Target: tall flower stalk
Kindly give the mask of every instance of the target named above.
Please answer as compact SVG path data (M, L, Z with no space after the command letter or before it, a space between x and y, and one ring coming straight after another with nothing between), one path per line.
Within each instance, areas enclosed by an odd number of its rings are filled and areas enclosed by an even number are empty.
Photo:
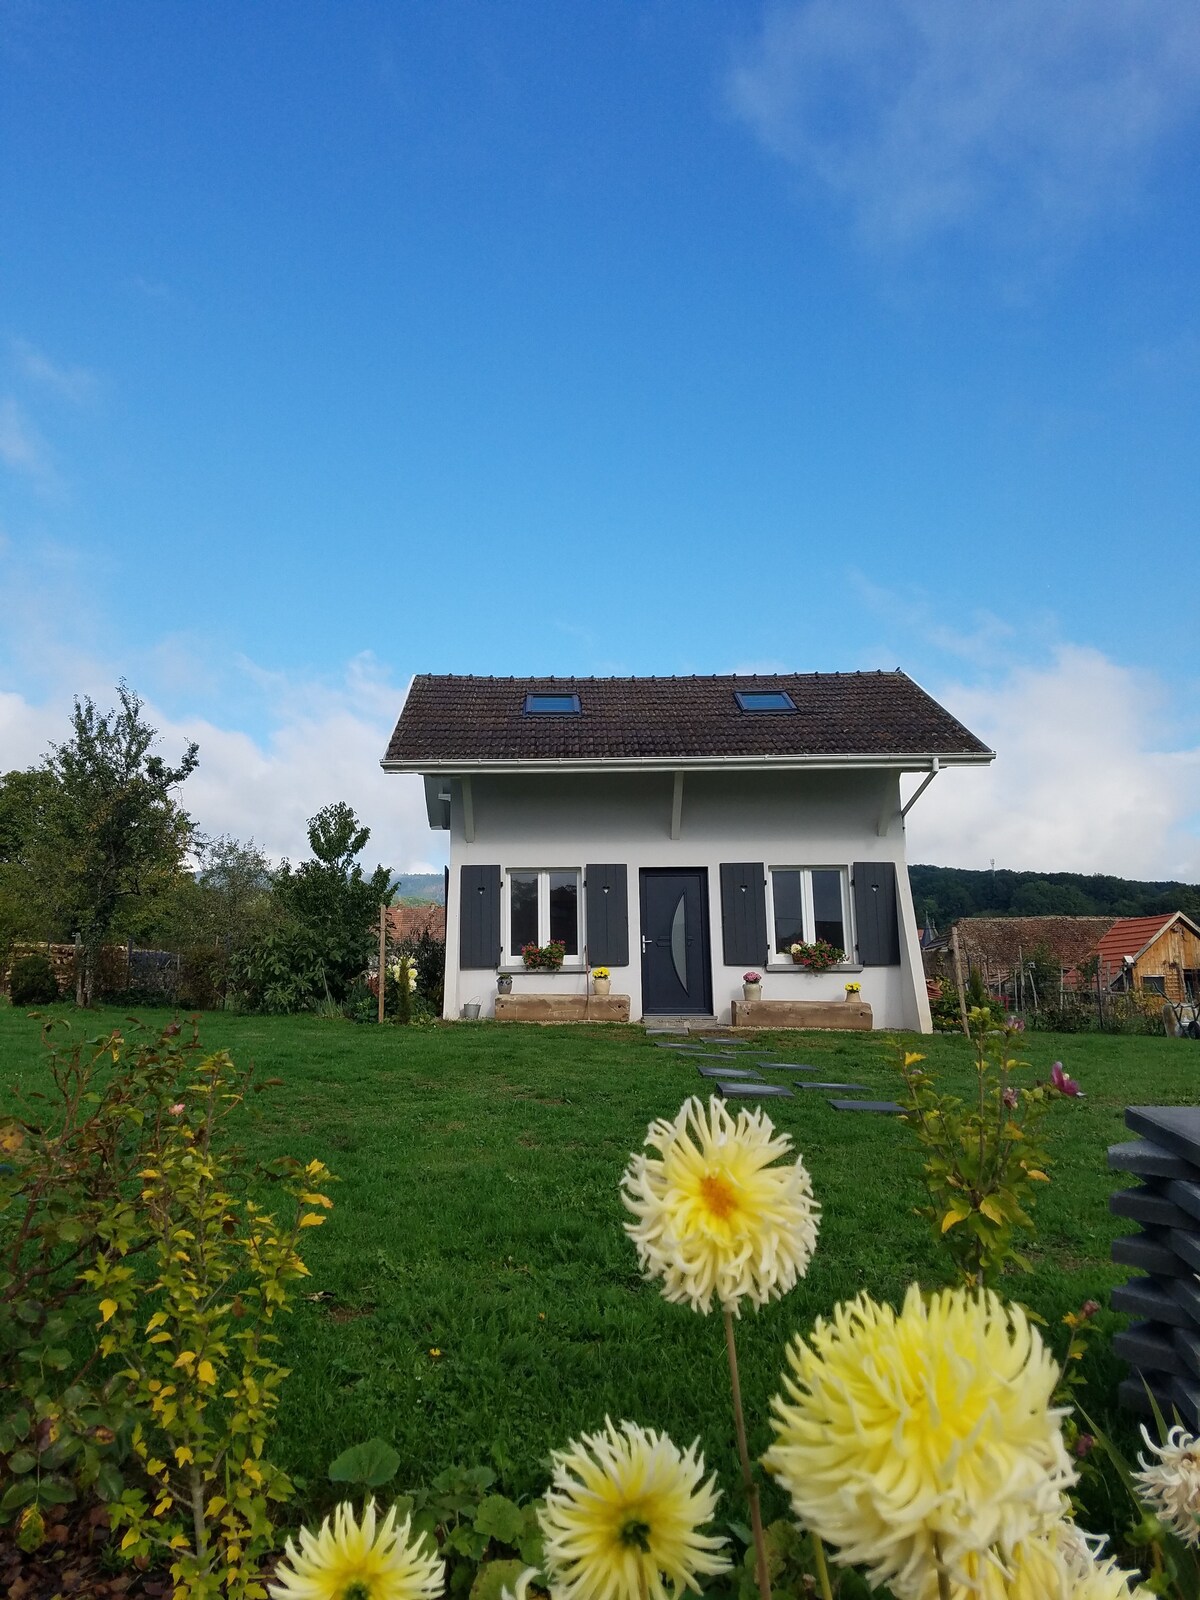
M636 1219L625 1227L635 1245L644 1276L660 1282L664 1297L707 1315L717 1301L723 1314L736 1437L755 1548L756 1579L762 1600L770 1600L770 1583L758 1490L749 1453L736 1350L735 1324L743 1298L757 1309L788 1292L805 1273L816 1245L819 1215L808 1172L799 1156L789 1162L791 1139L777 1132L763 1111L742 1109L734 1120L722 1099L713 1095L707 1107L697 1098L688 1099L674 1120L658 1119L647 1130L644 1152L632 1156L622 1181L624 1203Z

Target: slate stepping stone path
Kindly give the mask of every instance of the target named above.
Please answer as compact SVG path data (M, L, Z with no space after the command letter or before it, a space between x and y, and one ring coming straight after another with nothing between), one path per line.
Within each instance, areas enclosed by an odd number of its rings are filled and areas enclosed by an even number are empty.
M697 1070L701 1075L708 1078L727 1079L735 1078L742 1079L748 1079L759 1082L763 1081L755 1070L747 1068L698 1065Z
M795 1072L814 1072L818 1070L815 1066L801 1064L758 1061L758 1067L770 1070L775 1070Z
M744 1079L718 1081L718 1087L722 1095L727 1098L736 1098L757 1099L766 1097L783 1098L792 1098L792 1090L785 1085L760 1082Z
M1138 1138L1109 1147L1109 1167L1141 1178L1141 1183L1110 1196L1112 1214L1140 1224L1140 1229L1113 1242L1112 1259L1143 1272L1112 1292L1112 1306L1139 1319L1114 1337L1114 1349L1135 1371L1119 1385L1119 1398L1126 1409L1151 1415L1147 1386L1167 1418L1175 1408L1190 1431L1200 1430L1200 1286L1195 1275L1200 1268L1200 1107L1128 1107L1125 1121Z
M867 1086L858 1083L840 1082L824 1082L804 1081L794 1085L798 1090L835 1091L865 1091Z
M864 1112L893 1115L903 1113L903 1106L893 1101L863 1100L853 1100L833 1098L829 1101L830 1106L839 1111Z

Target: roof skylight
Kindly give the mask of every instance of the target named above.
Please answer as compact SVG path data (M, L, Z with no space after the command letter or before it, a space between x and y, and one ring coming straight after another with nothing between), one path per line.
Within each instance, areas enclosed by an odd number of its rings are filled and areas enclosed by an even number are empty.
M741 710L745 712L794 712L797 708L789 693L782 690L763 690L761 691L735 691L735 697Z
M526 714L541 715L571 715L580 714L581 710L580 696L576 693L530 693L525 696L524 710Z

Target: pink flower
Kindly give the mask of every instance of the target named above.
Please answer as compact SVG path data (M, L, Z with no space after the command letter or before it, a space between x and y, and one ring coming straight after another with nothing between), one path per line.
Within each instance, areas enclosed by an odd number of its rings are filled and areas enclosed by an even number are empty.
M1004 1106L1009 1109L1016 1109L1019 1104L1019 1099L1018 1092L1013 1087L1005 1087L1002 1098Z
M1094 1299L1089 1299L1085 1301L1080 1309L1080 1315L1085 1318L1090 1318L1095 1316L1101 1309L1100 1303Z
M184 1102L177 1102L169 1107L170 1115L177 1117L181 1116L185 1112L186 1107Z
M1061 1062L1054 1062L1051 1068L1051 1080L1054 1087L1065 1095L1072 1097L1079 1097L1081 1093L1080 1085L1066 1073Z
M1093 1450L1096 1442L1094 1436L1086 1433L1081 1433L1075 1442L1074 1451L1078 1458L1083 1459Z

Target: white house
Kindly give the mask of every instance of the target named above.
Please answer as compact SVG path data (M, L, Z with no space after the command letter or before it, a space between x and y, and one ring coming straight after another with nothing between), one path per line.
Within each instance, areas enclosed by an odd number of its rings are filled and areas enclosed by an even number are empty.
M748 969L762 972L764 1000L842 1000L847 979L859 982L876 1027L930 1030L930 1019L906 863L904 815L941 767L988 764L993 753L903 672L870 673L660 678L510 679L427 675L415 678L382 764L386 771L423 775L430 827L449 831L445 1017L458 1017L473 1002L493 1014L499 976L512 975L514 994L587 994L589 967L608 966L614 994L629 996L630 1016L690 1016L728 1022ZM796 966L788 953L793 941L823 937L846 953L841 966L818 975ZM567 948L561 972L527 972L520 951L556 939ZM904 804L901 775L923 775Z

